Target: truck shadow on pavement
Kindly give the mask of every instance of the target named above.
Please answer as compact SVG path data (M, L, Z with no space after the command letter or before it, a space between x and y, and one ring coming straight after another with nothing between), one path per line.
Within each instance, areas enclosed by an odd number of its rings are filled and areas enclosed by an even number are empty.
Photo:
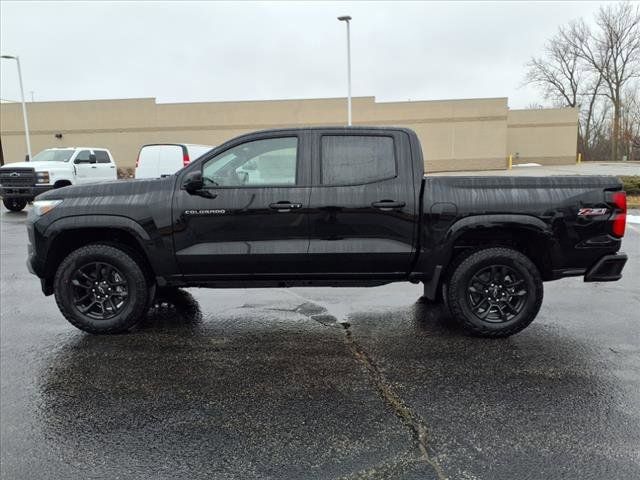
M468 436L469 427L507 449L511 448L508 432L492 423L507 408L527 412L528 418L545 415L562 425L562 417L548 412L555 407L560 414L570 414L571 398L579 398L584 406L612 388L594 373L589 347L553 328L533 325L530 332L501 341L468 338L451 328L442 309L419 304L383 312L351 314L348 324L304 320L323 313L307 305L291 310L247 307L203 317L197 302L185 291L171 303L154 307L139 330L128 335L106 336L77 335L47 358L38 384L42 401L37 414L47 439L64 463L75 462L79 478L119 471L119 464L152 477L193 478L208 475L223 477L333 478L378 469L389 473L377 478L401 478L418 468L424 478L443 478L441 469L454 471L457 456L491 465L491 453L480 453ZM534 426L514 420L512 434L541 435L540 441L553 441L553 436L528 431ZM465 418L478 407L478 398L498 396L500 401L482 403L483 416ZM405 406L410 415L401 415Z
M182 289L175 289L164 294L155 300L149 311L143 321L138 325L137 330L161 329L171 328L174 329L187 329L194 328L202 322L202 314L199 303L195 299L190 293Z

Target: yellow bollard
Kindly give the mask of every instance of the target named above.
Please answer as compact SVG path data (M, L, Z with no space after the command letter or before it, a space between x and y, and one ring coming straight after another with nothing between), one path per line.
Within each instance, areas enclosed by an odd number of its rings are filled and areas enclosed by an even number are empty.
M513 165L513 155L509 155L508 160L508 170L511 170Z
M581 153L578 153L577 158L577 164L580 165L581 163Z

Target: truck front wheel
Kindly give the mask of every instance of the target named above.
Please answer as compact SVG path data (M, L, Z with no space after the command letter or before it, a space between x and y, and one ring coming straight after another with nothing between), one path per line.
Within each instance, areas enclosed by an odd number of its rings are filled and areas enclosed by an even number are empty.
M23 210L27 206L27 201L23 199L17 198L4 198L3 203L6 208L11 211L16 212Z
M80 248L69 254L58 267L54 280L54 289L56 301L61 312L68 321L76 327L89 333L102 334L120 333L130 330L143 318L149 305L150 290L142 268L130 254L112 245L92 244Z
M543 295L543 286L539 271L530 259L518 251L508 248L497 247L480 250L459 259L453 266L445 286L446 301L453 318L470 334L485 337L504 337L512 335L527 327L535 318L541 306Z

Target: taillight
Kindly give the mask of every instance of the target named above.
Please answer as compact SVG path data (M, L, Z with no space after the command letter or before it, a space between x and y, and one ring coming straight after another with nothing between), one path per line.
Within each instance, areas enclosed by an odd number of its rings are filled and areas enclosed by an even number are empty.
M187 151L185 149L183 152L183 167L185 167L190 163L190 159Z
M137 157L135 167L137 168L139 167L140 151Z
M626 198L626 192L615 192L612 196L612 203L616 206L617 210L613 215L612 230L613 235L619 237L623 237L625 232L626 222L627 203Z

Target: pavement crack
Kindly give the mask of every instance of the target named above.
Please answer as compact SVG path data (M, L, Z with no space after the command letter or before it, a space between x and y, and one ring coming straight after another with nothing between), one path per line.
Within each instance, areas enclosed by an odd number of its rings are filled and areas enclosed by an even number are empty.
M428 449L428 433L427 428L422 421L403 401L384 376L377 364L366 351L357 341L351 332L349 324L343 324L347 343L355 358L364 366L370 377L372 382L384 400L411 430L416 441L420 456L419 460L426 461L433 469L438 479L443 480L447 478L441 468L429 454Z
M441 468L429 454L428 449L428 438L427 427L415 413L405 404L386 379L375 362L361 345L355 339L350 328L351 324L345 321L339 321L335 315L331 315L328 309L309 299L293 291L285 290L292 295L305 301L294 310L325 326L334 327L343 327L347 344L353 355L366 369L372 382L384 400L411 430L420 454L418 461L424 461L430 465L439 480L444 480L448 478L444 473Z

